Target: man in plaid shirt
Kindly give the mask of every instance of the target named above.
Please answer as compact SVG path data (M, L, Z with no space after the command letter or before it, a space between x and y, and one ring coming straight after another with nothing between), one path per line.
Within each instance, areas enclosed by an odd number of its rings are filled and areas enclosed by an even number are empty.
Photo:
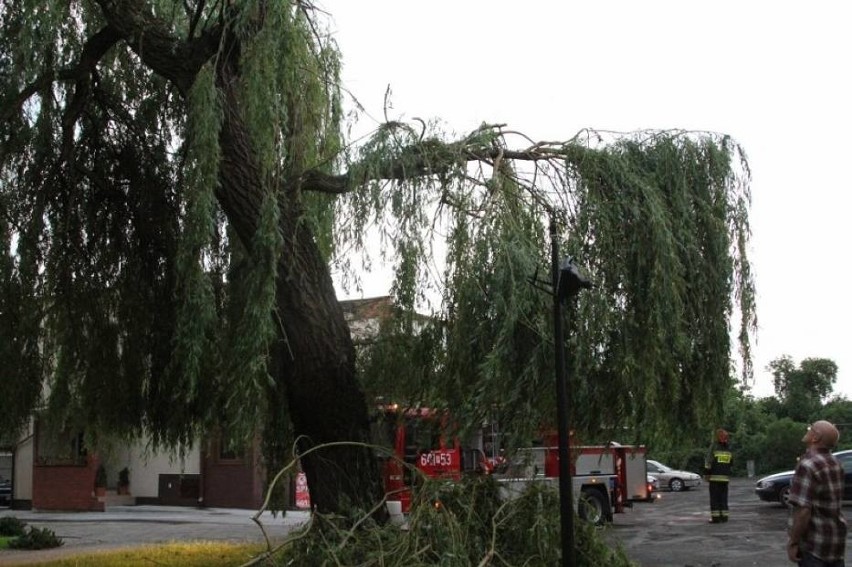
M817 421L810 426L802 441L808 444L808 449L797 465L791 486L789 502L793 507L787 549L788 558L802 567L844 567L845 545L847 528L841 509L844 487L844 471L838 460L832 455L831 450L837 444L839 433L835 426L827 421Z

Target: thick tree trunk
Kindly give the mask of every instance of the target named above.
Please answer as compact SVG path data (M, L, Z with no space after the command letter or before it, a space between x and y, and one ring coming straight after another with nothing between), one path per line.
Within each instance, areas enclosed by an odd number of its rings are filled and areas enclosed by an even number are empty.
M369 427L366 402L355 376L354 347L326 265L321 258L312 236L302 225L285 242L285 254L279 265L277 304L284 335L277 348L282 349L282 369L277 379L286 387L290 412L295 434L306 436L298 445L301 451L320 444L338 441L369 443ZM352 505L362 509L369 509L381 501L382 491L377 464L372 451L362 446L340 446L311 453L301 460L307 476L313 504L321 511L343 512L342 507ZM291 231L295 225L288 223Z
M276 388L285 390L286 397L295 435L302 451L321 444L345 441L369 444L369 427L367 405L356 379L354 346L334 289L330 273L306 224L300 221L301 210L294 189L288 189L285 195L279 198L281 233L284 239L283 253L278 262L277 307L280 335L273 354L276 361ZM220 69L219 78L225 97L225 117L221 138L222 155L220 185L217 196L230 222L247 248L258 225L263 198L260 173L255 160L251 142L239 111L235 77L226 64ZM338 446L310 453L301 460L307 477L313 505L321 512L345 512L342 508L352 506L368 511L382 499L382 487L377 464L370 449L362 446Z

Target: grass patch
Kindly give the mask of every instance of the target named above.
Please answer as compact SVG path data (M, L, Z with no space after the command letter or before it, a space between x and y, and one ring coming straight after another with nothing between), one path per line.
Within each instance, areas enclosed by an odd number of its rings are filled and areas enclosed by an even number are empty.
M190 542L188 543L173 543L155 546L144 546L115 551L81 554L58 560L41 563L42 567L78 567L84 565L88 567L149 567L153 566L216 567L239 566L266 549L264 545L256 544L235 544L224 542Z
M12 536L0 536L0 550L4 549L8 549L10 540L14 539L14 537Z

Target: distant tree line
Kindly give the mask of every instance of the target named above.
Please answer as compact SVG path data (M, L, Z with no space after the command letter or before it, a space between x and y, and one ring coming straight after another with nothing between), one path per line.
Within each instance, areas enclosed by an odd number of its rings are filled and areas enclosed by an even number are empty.
M731 433L731 447L735 457L734 474L747 475L747 461L753 461L756 475L792 469L805 448L801 440L809 424L819 419L826 419L837 425L841 432L839 449L852 448L852 402L841 395L833 394L838 368L833 360L822 358L806 358L797 365L791 357L784 355L772 361L766 368L772 373L775 395L757 399L746 389L732 388L725 402L723 427ZM652 454L652 458L663 460L672 466L699 472L711 442L711 435L708 431L706 448L689 442L663 454Z

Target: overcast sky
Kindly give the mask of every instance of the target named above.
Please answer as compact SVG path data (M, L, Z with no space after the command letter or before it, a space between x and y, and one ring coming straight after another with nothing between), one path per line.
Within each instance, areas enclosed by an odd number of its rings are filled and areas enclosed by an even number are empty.
M752 168L751 257L755 271L759 326L755 356L755 395L772 395L771 377L764 368L772 360L786 353L798 362L807 357L831 358L840 366L835 391L852 398L850 267L852 228L849 171L852 124L850 73L852 66L852 3L845 1L782 2L732 1L544 1L464 0L417 2L406 0L317 0L317 5L331 13L334 33L344 57L343 82L375 118L381 120L384 93L389 84L393 94L391 119L441 118L452 131L467 132L483 122L505 123L537 140L567 140L584 127L619 131L671 128L714 131L731 135L744 147ZM387 282L375 277L365 288L365 296L387 294Z

